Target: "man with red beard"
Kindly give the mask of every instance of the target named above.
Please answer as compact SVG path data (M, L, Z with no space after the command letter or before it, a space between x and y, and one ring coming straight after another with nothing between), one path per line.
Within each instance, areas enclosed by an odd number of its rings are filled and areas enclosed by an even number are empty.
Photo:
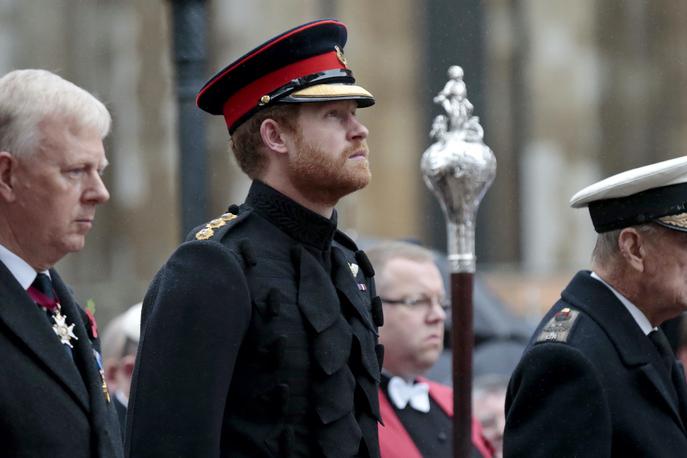
M380 330L380 341L386 350L379 399L383 424L379 428L381 458L427 458L452 456L453 390L449 387L430 381L422 376L435 364L443 349L444 325L448 303L442 278L431 251L407 242L392 241L381 243L368 249L369 258L376 271L376 282L384 308L384 323ZM483 436L478 422L473 421L472 458L492 458L492 449Z
M220 71L201 90L197 99L200 109L225 116L237 162L253 182L246 201L193 231L156 276L144 300L141 339L129 404L127 439L127 456L242 457L378 457L377 423L380 417L377 394L382 352L377 342L377 328L381 321L381 302L374 292L373 271L364 253L337 228L336 202L344 196L366 186L370 178L366 140L369 130L356 118L356 109L374 104L372 94L355 84L342 52L346 39L346 26L335 20L321 20L297 27L266 42Z

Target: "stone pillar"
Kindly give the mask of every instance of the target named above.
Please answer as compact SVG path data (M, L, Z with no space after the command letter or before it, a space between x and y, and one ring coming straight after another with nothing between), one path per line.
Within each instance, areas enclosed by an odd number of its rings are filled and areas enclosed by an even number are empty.
M593 0L581 0L577 2L523 0L525 23L530 30L523 90L527 101L527 109L520 114L529 120L528 136L525 140L520 172L523 240L523 265L529 271L544 272L570 265L584 266L588 264L594 237L593 230L584 211L570 209L567 203L574 192L595 180L599 173L596 163L600 149L599 86L600 57L596 49L596 18Z

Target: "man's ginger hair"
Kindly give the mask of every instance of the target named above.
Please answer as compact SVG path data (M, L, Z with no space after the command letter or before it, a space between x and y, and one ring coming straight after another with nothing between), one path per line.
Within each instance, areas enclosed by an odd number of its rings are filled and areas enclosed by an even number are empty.
M267 165L267 158L260 132L261 125L265 119L272 119L289 132L296 132L300 104L278 104L259 111L236 129L231 137L230 146L242 171L252 179L261 177Z

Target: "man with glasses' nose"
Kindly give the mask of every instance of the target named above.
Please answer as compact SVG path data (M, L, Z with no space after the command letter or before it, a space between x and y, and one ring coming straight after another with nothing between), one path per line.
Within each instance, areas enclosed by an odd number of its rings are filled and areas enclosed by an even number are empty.
M422 377L437 360L443 349L444 325L448 303L442 277L435 263L432 252L419 246L404 242L384 242L366 251L375 270L377 289L383 304L384 320L379 339L384 346L384 358L380 398L380 409L384 425L379 427L380 450L382 458L444 457L452 455L452 388L431 382ZM473 457L492 457L491 448L482 436L480 427L473 420Z

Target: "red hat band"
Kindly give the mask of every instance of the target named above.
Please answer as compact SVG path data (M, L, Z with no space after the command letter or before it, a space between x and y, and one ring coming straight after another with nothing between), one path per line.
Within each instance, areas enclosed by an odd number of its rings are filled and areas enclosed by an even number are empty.
M231 129L236 122L252 110L261 105L268 103L270 99L262 100L263 96L267 96L293 80L313 74L330 70L345 69L346 67L342 62L336 50L332 50L331 52L312 57L293 63L261 77L243 88L225 101L223 108L223 112L227 126Z

